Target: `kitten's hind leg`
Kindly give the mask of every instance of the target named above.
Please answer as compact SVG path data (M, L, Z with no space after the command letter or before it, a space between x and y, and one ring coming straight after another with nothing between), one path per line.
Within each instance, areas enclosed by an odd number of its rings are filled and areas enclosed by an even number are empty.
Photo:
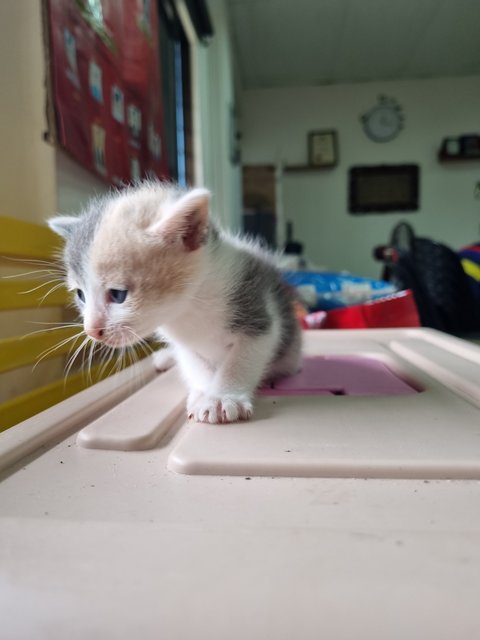
M286 353L283 354L272 362L262 384L267 384L272 383L276 380L297 374L302 368L303 359L301 334L299 331L293 338Z
M171 347L167 346L160 349L153 354L153 361L155 368L159 372L166 371L175 365L176 363L173 350Z

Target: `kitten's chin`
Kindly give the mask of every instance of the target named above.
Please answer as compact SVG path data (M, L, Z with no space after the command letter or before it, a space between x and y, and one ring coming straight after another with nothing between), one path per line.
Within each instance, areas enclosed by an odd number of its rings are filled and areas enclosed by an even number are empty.
M104 340L103 343L106 346L112 348L125 348L134 346L138 341L134 341L121 339L116 340L112 339L110 340Z
M133 346L142 340L142 337L129 331L123 331L106 336L103 338L102 343L106 346L112 348L125 348Z

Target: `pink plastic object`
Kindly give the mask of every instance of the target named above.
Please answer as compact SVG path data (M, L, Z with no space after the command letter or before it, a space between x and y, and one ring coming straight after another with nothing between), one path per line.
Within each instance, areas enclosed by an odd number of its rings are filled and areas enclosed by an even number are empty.
M307 357L304 361L302 371L294 376L282 379L275 383L270 387L263 387L258 391L262 395L295 395L344 395L357 396L410 395L418 392L394 373L382 362L376 359L362 356L328 356L326 357Z

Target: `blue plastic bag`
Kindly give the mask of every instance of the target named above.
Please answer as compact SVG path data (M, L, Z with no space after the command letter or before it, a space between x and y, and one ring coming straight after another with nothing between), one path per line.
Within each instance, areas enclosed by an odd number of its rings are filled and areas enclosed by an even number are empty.
M359 304L394 293L396 289L391 283L383 281L345 274L328 272L288 271L283 273L284 278L288 283L296 288L302 302L311 310L327 310Z

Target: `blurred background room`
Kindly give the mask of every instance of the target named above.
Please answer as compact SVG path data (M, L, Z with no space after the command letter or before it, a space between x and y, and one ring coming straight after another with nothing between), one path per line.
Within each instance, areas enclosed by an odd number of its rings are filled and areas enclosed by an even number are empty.
M79 212L90 197L148 176L177 181L183 186L204 185L213 191L213 215L228 229L252 233L274 248L286 251L284 266L289 273L346 274L365 280L341 282L342 291L354 292L349 301L363 301L358 292L372 291L373 282L385 278L392 284L383 293L413 288L422 323L459 334L479 332L480 154L480 3L476 0L114 0L3 0L0 4L1 129L0 166L0 266L5 294L0 315L0 335L5 354L19 353L19 337L41 327L32 323L61 323L72 314L63 308L64 298L49 306L19 304L19 281L9 277L23 273L26 281L37 263L16 261L22 254L44 261L57 246L44 222L55 213ZM33 370L28 358L0 357L0 404L10 412L4 424L26 417L69 393L61 379L67 355L67 349L52 352ZM318 280L294 282L305 295L305 311L319 310ZM446 319L433 307L439 300L451 313ZM57 390L40 401L39 384ZM437 289L455 271L448 293ZM459 277L450 258L464 269ZM437 243L455 255L447 258ZM452 301L451 290L464 292ZM30 249L19 246L29 237ZM436 246L416 242L421 237Z

